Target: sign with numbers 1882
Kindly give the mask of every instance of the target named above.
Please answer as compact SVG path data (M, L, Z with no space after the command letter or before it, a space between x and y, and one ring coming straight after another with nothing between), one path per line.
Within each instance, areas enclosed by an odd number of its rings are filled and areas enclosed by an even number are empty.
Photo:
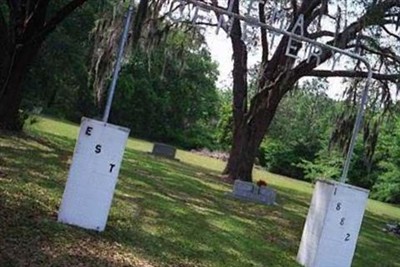
M58 221L60 222L79 226L83 228L101 231L105 229L109 211L118 177L120 167L129 133L129 129L90 119L83 118L81 124L79 136L75 149L69 174L62 201L59 212Z
M333 181L319 180L316 184L304 229L300 246L297 257L298 262L307 267L350 267L352 262L363 217L368 197L369 191L365 189Z

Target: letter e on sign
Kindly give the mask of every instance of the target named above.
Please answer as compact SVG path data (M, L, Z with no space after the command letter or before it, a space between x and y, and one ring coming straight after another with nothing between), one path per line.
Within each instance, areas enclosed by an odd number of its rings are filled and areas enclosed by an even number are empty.
M88 136L91 136L91 132L93 129L93 127L89 126L86 128L85 134Z

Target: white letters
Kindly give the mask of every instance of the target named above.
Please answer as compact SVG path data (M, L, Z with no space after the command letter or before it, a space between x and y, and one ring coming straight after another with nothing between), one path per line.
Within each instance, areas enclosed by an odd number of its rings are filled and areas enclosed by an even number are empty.
M320 64L320 57L322 54L322 49L319 47L314 47L316 46L312 47L309 51L308 57L307 59L307 63L310 63L312 57L315 57L317 61L316 67L317 66Z
M288 46L287 44L286 52L286 56L291 57L297 59L299 58L296 53L298 48L296 44L292 44L295 43L300 44L302 43L298 41L294 41L292 37L289 37ZM300 14L291 32L295 34L297 34L301 36L304 36L304 15L302 14ZM300 30L298 34L298 29Z
M226 23L224 18L222 14L220 14L217 27L216 33L218 36L221 26L223 25L227 27L229 27L227 33L229 37L232 27L234 18L232 16L229 20L229 23ZM233 5L234 1L230 1L227 11L232 12L233 8Z
M212 8L208 9L207 6L197 5L196 2L187 2L184 0L172 0L168 15L171 20L175 22L183 22L186 16L194 27L198 27L200 33L204 34L205 26L212 23L212 17L209 12L212 10L217 13L217 24L216 33L217 35L222 27L230 37L235 16L230 15L223 12L220 13L216 10ZM285 52L285 55L294 59L300 59L304 60L308 63L315 59L317 66L321 64L322 47L313 45L306 41L299 41L296 36L304 37L305 32L304 23L304 14L299 14L290 31L293 37L289 37ZM289 35L279 32L278 28L283 31L287 24L286 16L286 12L283 6L287 4L277 3L266 7L271 12L266 12L268 19L267 24L270 25L267 29L272 36L270 40L271 49L274 47L275 34L284 35ZM258 25L262 23L252 16L258 9L257 4L264 3L265 0L248 0L247 13L239 19L243 23L242 28L242 39L245 43L253 33L254 28L249 28L254 24ZM332 71L340 58L340 55L333 54ZM229 13L233 13L234 1L229 1L229 5L225 10ZM400 15L394 19L398 27L400 27ZM193 8L184 9L189 5L193 5ZM178 14L173 15L176 11Z
M394 20L396 23L396 31L397 31L400 25L400 14L398 14L394 19Z
M334 71L334 69L336 65L336 63L340 60L341 56L341 54L339 53L335 53L332 58L333 62L332 63L331 71Z
M184 17L183 11L184 11L185 4L183 0L175 0L171 3L170 8L170 9L168 12L168 16L173 22L177 23L182 22L182 21ZM174 18L173 13L175 13L175 8L174 4L176 3L178 4L177 7L179 11L179 17L175 17Z
M283 11L280 5L274 5L272 13L270 20L270 25L274 25L277 22L279 22L279 29L281 29L281 31L284 27L284 23L285 11ZM272 49L274 44L275 36L279 33L273 32L271 32L272 37L271 35L270 48Z
M206 30L206 29L205 25L196 25L199 19L199 22L210 22L210 18L207 19L207 17L203 15L199 15L199 10L209 13L211 11L209 10L201 9L200 7L196 7L194 13L194 15L192 21L192 25L198 27L201 34L204 34Z
M258 8L253 6L254 2L260 3L259 2L258 0L250 0L247 10L246 17L251 17L251 12L254 10L258 10ZM247 37L247 33L248 33L247 29L248 23L246 22L244 22L243 31L242 40L245 41L246 41Z

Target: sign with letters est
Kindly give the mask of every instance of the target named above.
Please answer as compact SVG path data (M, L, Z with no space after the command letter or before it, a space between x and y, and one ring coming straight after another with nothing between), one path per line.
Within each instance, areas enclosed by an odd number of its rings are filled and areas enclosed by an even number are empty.
M125 128L95 120L86 118L82 118L79 136L75 149L69 174L58 216L58 221L64 223L78 226L83 228L103 231L105 228L122 160L126 144L130 130Z
M365 189L337 182L331 181L319 180L316 184L304 229L297 257L298 262L304 266L309 267L350 267L352 262L363 217L367 202L369 191Z

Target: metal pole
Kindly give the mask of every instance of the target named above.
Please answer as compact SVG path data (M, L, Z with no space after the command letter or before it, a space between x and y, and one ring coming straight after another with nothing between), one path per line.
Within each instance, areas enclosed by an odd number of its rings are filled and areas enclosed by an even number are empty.
M361 103L359 107L349 147L343 169L342 175L339 182L345 183L347 179L348 172L351 160L353 153L356 140L362 121L367 100L368 96L369 87L372 79L372 68L367 59L358 55L327 44L321 43L303 36L267 25L254 18L250 17L246 17L236 13L213 6L207 4L196 0L183 0L194 5L196 5L204 9L212 10L217 13L223 14L234 17L238 19L246 22L250 24L262 27L268 30L282 34L293 38L297 40L306 42L340 53L359 60L364 63L368 71L367 81L362 95Z
M342 175L340 179L340 182L344 183L347 181L347 177L351 160L353 153L356 140L361 126L368 97L368 90L372 77L372 72L368 72L368 78L363 92L362 95L361 103L359 107L353 131L346 158L343 169Z
M134 8L133 7L133 1L132 1L127 12L126 19L123 32L120 43L118 53L111 83L109 88L108 97L102 121L106 123L108 121L110 113L112 103L117 83L119 77L119 73L121 68L121 63L125 46L128 36L129 29L131 22L132 17Z

